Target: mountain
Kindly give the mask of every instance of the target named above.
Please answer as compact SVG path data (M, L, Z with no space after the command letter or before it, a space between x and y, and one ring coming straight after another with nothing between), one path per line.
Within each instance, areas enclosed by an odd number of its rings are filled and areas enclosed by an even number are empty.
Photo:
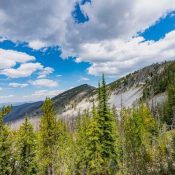
M84 99L89 95L95 90L95 87L85 84L79 86L66 91L58 95L53 98L52 99L56 112L57 115L59 116L67 110L71 108L77 107L76 106L77 104ZM4 118L4 122L9 123L10 123L12 127L16 128L17 127L22 123L25 116L27 116L31 118L33 124L37 126L37 124L39 120L39 118L42 114L42 106L43 102L41 101L38 102L30 103L23 104L18 106L14 106L10 114Z
M23 105L18 105L13 107L11 112L8 116L4 118L4 122L10 122L18 120L22 118L26 115L31 113L31 112L36 110L41 107L43 102L41 101L39 102L29 103L21 104Z
M168 85L169 79L175 75L175 61L171 61L158 64L154 64L146 67L142 69L129 74L107 85L109 96L109 102L111 106L115 106L115 108L120 109L122 105L122 107L130 107L138 105L141 100L151 105L156 105L161 103L165 100L166 96L166 92ZM52 99L56 112L57 117L64 117L65 120L69 120L77 116L79 113L83 113L84 111L92 108L92 102L97 102L97 90L96 88L86 84L85 84L64 92L60 94ZM20 105L14 107L11 113L6 117L5 117L4 121L10 123L13 128L17 128L23 121L25 115L29 116L32 123L37 127L38 125L39 119L42 114L42 107L43 102L36 102L34 103L29 103Z
M10 102L4 103L0 103L0 108L2 108L4 106L12 105L13 106L17 106L28 103L33 103L29 101L25 101L27 102Z

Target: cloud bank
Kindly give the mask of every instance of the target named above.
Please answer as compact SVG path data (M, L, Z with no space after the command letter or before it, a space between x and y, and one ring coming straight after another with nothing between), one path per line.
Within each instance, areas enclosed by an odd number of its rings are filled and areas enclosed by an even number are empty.
M100 75L102 72L111 75L121 75L125 72L128 72L151 63L173 58L172 47L174 43L174 32L167 34L165 38L158 41L159 42L149 41L144 41L144 38L138 36L138 32L142 32L154 24L159 20L164 17L170 12L175 10L175 1L173 0L121 0L110 0L104 1L98 0L94 0L90 3L86 3L80 6L82 12L88 16L89 20L80 24L76 23L72 15L76 3L81 3L77 0L63 0L65 1L55 0L50 1L44 0L30 0L32 1L15 0L15 3L9 0L2 0L0 3L0 36L8 38L15 41L26 41L31 48L36 49L40 49L44 47L55 45L59 45L62 50L62 57L75 56L77 57L76 61L81 62L83 61L92 63L88 70L88 73L94 75ZM11 69L10 67L20 60L3 63L2 66L0 60L0 66L7 69L2 74L12 77L15 72L18 77L22 76L27 76L31 74L31 72L19 73L26 63L16 70ZM35 70L40 69L38 64ZM42 79L45 75L40 75Z

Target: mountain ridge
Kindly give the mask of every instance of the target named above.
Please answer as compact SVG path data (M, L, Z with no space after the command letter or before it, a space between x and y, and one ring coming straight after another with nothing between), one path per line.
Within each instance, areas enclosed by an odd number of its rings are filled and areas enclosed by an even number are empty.
M95 89L95 87L85 84L78 86L63 92L52 98L53 103L56 110L56 112L60 113L63 109L66 104L70 100L80 100L86 96L89 92ZM8 115L4 118L4 122L10 122L10 123L16 120L20 120L20 119L25 117L26 116L30 117L34 117L42 114L42 109L41 109L43 102L44 101L39 101L37 102L27 103L16 106L13 107L12 110L9 115ZM56 104L60 104L61 103L59 102L62 102L60 106ZM80 93L84 92L85 93L81 94ZM79 93L79 97L77 97L77 96ZM61 108L62 106L63 108Z
M166 78L167 74L166 70L170 68L171 65L173 73L175 73L175 61L168 61L170 62L157 63L143 68L127 75L107 85L109 97L109 101L110 105L116 107L114 108L120 109L122 104L124 108L125 107L129 107L136 106L143 98L145 102L149 103L153 99L155 104L160 103L165 100L166 96L166 91L167 86ZM87 84L84 84L66 91L52 98L53 103L55 108L57 117L64 117L65 120L69 120L71 118L76 117L79 113L83 113L84 110L88 110L92 108L92 101L97 102L97 88L94 87ZM16 127L17 127L18 123L21 123L26 113L32 121L37 125L39 118L42 114L42 110L41 107L43 102L36 102L31 104L24 104L20 106L15 107L9 115L5 117L4 121L10 123ZM161 81L164 83L163 84L162 89L157 90L156 87L155 82L160 85ZM24 110L20 109L25 106ZM154 90L154 93L150 92ZM163 79L162 81L161 76Z

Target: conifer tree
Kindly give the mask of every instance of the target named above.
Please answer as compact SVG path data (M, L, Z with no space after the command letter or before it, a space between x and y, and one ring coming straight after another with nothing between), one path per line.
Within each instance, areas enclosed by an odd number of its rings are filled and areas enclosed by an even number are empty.
M75 153L73 145L74 144L72 136L72 133L69 132L68 128L65 123L62 119L59 119L57 122L58 127L59 137L57 141L57 153L55 156L56 158L55 174L62 175L69 175L76 174L74 173L75 171L74 160L75 156L78 156Z
M81 174L94 175L107 175L105 174L111 175L115 174L117 170L116 137L116 124L115 115L113 114L112 113L108 104L108 98L106 85L105 80L103 75L102 81L102 85L101 87L99 82L98 97L98 105L97 110L94 104L93 105L92 113L92 117L90 117L90 122L88 122L88 127L86 131L83 131L83 135L85 136L85 142L83 143L87 143L84 145L85 151L84 160L83 170L81 166Z
M106 84L105 79L103 74L102 79L102 84L100 88L99 86L99 95L98 114L98 125L100 132L100 136L101 152L101 156L103 160L102 166L103 170L103 174L113 174L116 172L117 168L117 164L116 157L117 159L116 150L116 146L115 148L116 142L116 120L109 107L108 101L108 97Z
M165 109L164 120L170 128L172 125L175 125L174 121L175 119L175 87L172 83L170 86L169 84L168 93L168 97L167 101L165 105Z
M87 147L87 139L88 141L87 135L88 127L90 120L88 111L84 111L84 114L79 116L77 120L76 128L77 126L75 137L76 135L76 153L77 153L75 161L76 163L76 172L77 174L81 174L84 171L86 171L87 165L86 153Z
M124 170L129 174L143 174L147 175L149 171L149 166L151 162L151 156L149 150L151 149L151 145L155 134L156 134L157 130L156 123L148 108L144 105L141 105L139 108L134 110L131 115L128 115L124 122L125 136L124 134L125 142L125 154L126 166L124 166L128 169Z
M91 118L88 127L86 135L87 140L87 144L85 157L87 162L86 165L86 173L89 175L95 175L100 173L101 171L102 173L102 168L101 166L103 162L103 159L101 153L100 135L100 130L98 124L98 114L95 106L93 102L92 118L91 116Z
M4 125L3 122L3 117L9 113L11 109L11 107L9 106L7 107L3 107L0 112L0 174L3 175L10 174L12 171L11 163L12 153L11 146L12 144L10 138L10 132L8 126Z
M38 149L39 167L39 173L42 175L52 175L54 174L55 164L55 156L57 152L57 142L59 135L57 128L57 122L56 120L54 107L50 98L46 98L46 99L42 107L43 111L43 115L41 118L39 132L39 145Z
M17 149L18 163L19 164L18 171L20 175L32 175L37 174L37 170L36 153L36 136L35 134L32 126L28 120L28 118L26 117L24 122L20 127L18 133L18 137L16 147L17 145Z

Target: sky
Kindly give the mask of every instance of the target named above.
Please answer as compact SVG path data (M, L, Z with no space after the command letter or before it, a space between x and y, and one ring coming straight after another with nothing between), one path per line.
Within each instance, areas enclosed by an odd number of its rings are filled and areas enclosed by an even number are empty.
M108 83L113 81L129 73L154 63L172 60L175 58L175 0L113 0L76 0L32 0L28 1L20 0L0 0L0 103L28 102L42 100L47 96L52 97L70 88L83 84L88 84L96 87L100 78L104 72Z

